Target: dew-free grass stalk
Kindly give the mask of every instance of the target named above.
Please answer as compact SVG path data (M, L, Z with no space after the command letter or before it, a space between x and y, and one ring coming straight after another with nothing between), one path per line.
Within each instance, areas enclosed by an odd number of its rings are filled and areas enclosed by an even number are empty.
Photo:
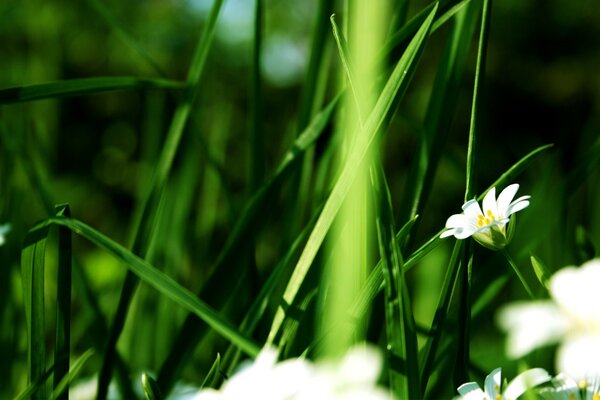
M58 261L57 284L56 319L55 354L54 387L56 391L64 377L68 374L70 362L71 314L72 260L72 251L71 232L66 227L59 227L58 232ZM68 204L56 206L56 215L70 217L70 208ZM68 391L64 391L56 397L60 400L69 400L69 395Z
M535 299L536 298L525 278L522 274L518 266L517 266L512 258L506 249L502 249L501 251L504 256L511 267L517 276L524 288L527 293L531 299Z

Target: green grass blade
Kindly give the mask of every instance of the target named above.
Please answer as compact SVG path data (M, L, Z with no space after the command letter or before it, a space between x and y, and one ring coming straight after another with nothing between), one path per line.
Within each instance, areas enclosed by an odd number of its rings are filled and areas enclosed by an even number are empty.
M484 191L477 198L478 202L482 200L487 192L492 188L497 187L501 187L505 186L510 183L519 175L540 155L547 150L554 146L551 144L547 144L539 147L533 150L512 166L505 172Z
M209 303L220 307L228 298L222 294L233 291L234 282L229 278L233 275L239 274L240 255L245 253L249 241L261 227L265 220L264 216L272 205L271 200L290 174L295 165L299 164L305 151L311 147L320 136L330 120L340 97L338 96L330 102L326 108L314 117L311 123L296 140L288 151L270 179L254 194L244 208L216 261L211 268L214 272L209 278L199 293L199 297L205 298ZM201 337L206 331L206 326L191 315L187 317L179 332L168 357L160 368L158 376L158 382L163 393L167 393L174 382L174 379L188 355Z
M285 304L293 304L296 295L337 213L355 177L360 165L385 121L393 112L393 107L406 90L426 41L428 31L437 8L434 8L413 39L392 73L364 127L365 133L358 136L364 138L364 143L356 143L354 149L349 156L345 166L325 205L302 253L286 289L283 300ZM269 336L268 343L272 343L278 332L285 318L285 311L280 308L275 316Z
M51 369L46 370L43 375L36 380L32 382L21 392L13 400L24 400L33 398L35 393L44 385L47 379L51 376L53 372L53 368L49 368Z
M455 21L448 39L446 43L437 73L424 120L424 125L420 140L418 154L414 157L407 180L405 193L407 193L402 204L398 220L405 221L422 212L428 198L451 124L453 116L456 111L465 64L468 57L480 7L479 3L469 3L465 11L456 14ZM410 248L410 244L404 247Z
M221 369L221 359L220 354L217 353L217 356L214 362L202 383L201 388L207 388L214 387L215 382L219 379L219 373Z
M364 114L369 110L364 110L359 99L366 99L365 95L360 91L361 87L356 81L356 69L353 64L346 40L335 21L335 15L331 15L330 19L332 26L333 33L338 49L341 61L346 73L346 77L349 83L349 86L351 90L361 126L364 122Z
M21 268L24 288L23 292L27 324L28 352L28 383L41 382L38 390L30 398L43 400L47 398L45 383L42 379L46 371L45 360L46 362L44 292L45 247L48 234L48 227L29 231L26 237L21 255Z
M94 349L89 349L77 359L68 373L64 375L55 387L53 392L50 398L52 400L66 398L68 399L68 388L70 384L73 380L79 373L82 368L89 359L94 353Z
M145 396L146 400L160 400L163 398L160 393L158 386L154 379L147 374L143 372L141 379L142 388Z
M41 236L46 232L49 225L53 224L68 228L73 232L84 237L97 246L105 250L119 261L123 263L144 282L148 284L173 301L202 319L214 329L226 338L238 346L249 355L254 357L258 354L259 348L252 340L240 334L236 328L229 322L223 319L221 315L189 291L165 274L121 245L82 222L75 219L63 217L54 217L41 222L31 230L31 246L45 239Z
M70 345L71 305L72 259L72 253L71 232L67 229L63 227L59 227L58 232L58 266L57 287L55 351L54 391L57 391L60 384L63 379L69 372L70 354ZM61 216L70 217L70 208L68 204L56 206L56 215ZM64 392L56 397L61 400L68 400L69 396L68 392Z
M551 274L546 266L539 258L534 255L531 255L530 260L536 276L541 285L549 291L549 282Z
M145 258L158 221L157 215L164 188L185 127L190 115L193 103L198 91L200 79L215 32L217 19L224 0L215 0L199 41L187 76L186 89L173 117L152 181L147 193L143 198L140 215L135 225L135 238L132 248L132 252ZM128 272L124 282L116 313L111 326L98 385L98 399L102 400L106 398L108 387L112 373L115 355L115 347L122 331L128 311L138 280L133 273Z
M262 35L264 7L263 0L256 0L255 4L254 23L254 37L252 59L251 82L251 98L250 105L251 109L250 134L250 180L250 188L252 194L258 189L263 179L265 167L265 162L264 141L261 122L262 118L261 79L260 61L261 55Z
M458 274L462 250L464 241L456 241L443 284L442 289L431 327L432 335L428 338L426 343L421 352L421 368L420 372L421 378L421 385L422 393L426 391L427 385L433 371L433 366L438 347L440 343L444 329L454 285Z
M165 90L180 90L185 88L184 82L162 79L150 79L134 77L94 77L59 81L0 89L0 104L6 104L67 97L80 96L113 91L158 89Z
M470 350L471 308L472 265L474 254L473 243L469 243L469 247L465 253L459 268L459 274L457 281L460 299L459 300L457 340L457 348L453 371L453 382L455 387L458 387L469 380L469 375L468 370L470 363Z
M391 197L382 167L379 165L372 168L373 186L379 201L377 225L380 253L383 264L387 342L386 348L392 359L397 357L405 360L405 368L403 373L395 369L391 362L389 369L391 391L401 398L413 399L421 398L418 359L418 352L416 330L404 273L403 259L396 239Z
M477 57L471 113L467 158L465 202L473 198L476 192L475 186L476 184L477 159L476 161L477 149L477 137L479 130L479 111L481 108L481 103L480 99L483 91L483 76L485 72L485 68L488 39L488 34L491 16L491 0L483 0L483 8Z
M142 59L156 72L161 76L166 76L163 70L144 48L135 40L131 34L127 32L123 25L106 6L101 0L86 0L90 5L105 21L123 42L141 56Z

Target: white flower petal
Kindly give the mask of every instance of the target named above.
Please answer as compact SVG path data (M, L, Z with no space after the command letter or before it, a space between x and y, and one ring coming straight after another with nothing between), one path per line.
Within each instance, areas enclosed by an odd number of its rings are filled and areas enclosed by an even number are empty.
M485 392L490 399L496 399L496 396L500 393L501 383L501 368L496 368L486 377L485 382Z
M445 227L448 228L462 228L466 227L470 225L468 220L466 216L463 214L454 214L447 219Z
M463 400L478 400L487 399L485 394L478 384L474 382L470 382L464 384L460 386L457 390Z
M528 207L530 203L528 200L520 200L519 202L511 203L511 204L508 208L507 213L506 211L506 216L509 216Z
M581 400L580 391L578 384L575 380L562 373L561 373L551 380L554 387L541 389L539 393L544 400Z
M496 218L498 215L498 211L496 199L496 193L495 188L491 188L487 193L484 198L482 203L483 207L484 216L488 217L487 212L490 211Z
M374 384L377 380L381 372L382 364L382 358L380 352L373 347L361 346L357 346L348 351L341 363L339 374L344 381L349 383L369 385Z
M587 326L592 329L600 329L600 308L597 301L598 289L600 285L600 259L598 258L583 264L580 268L572 267L564 268L555 273L551 278L550 283L550 291L554 299L561 309L583 327Z
M504 398L507 400L515 400L520 396L528 389L549 381L551 380L551 376L543 369L539 368L535 368L530 370L525 371L519 375L512 381L508 385L504 393Z
M226 398L223 394L216 390L212 389L203 389L193 397L192 400L226 400Z
M507 356L514 358L518 358L528 353L535 348L548 344L558 342L564 335L568 329L570 324L567 318L565 318L556 305L549 301L538 301L536 302L523 302L517 303L507 306L500 310L497 320L499 326L508 333L507 344Z
M503 217L508 217L507 213L509 206L511 203L519 188L519 184L511 184L502 191L498 197L497 204L498 211L499 215Z
M568 375L577 381L588 379L600 379L600 335L596 332L580 334L575 336L569 336L558 349L556 362L558 370Z
M478 216L483 214L483 213L477 201L478 200L473 199L465 203L462 207L464 215L466 216L468 220L472 221L472 223L476 224Z

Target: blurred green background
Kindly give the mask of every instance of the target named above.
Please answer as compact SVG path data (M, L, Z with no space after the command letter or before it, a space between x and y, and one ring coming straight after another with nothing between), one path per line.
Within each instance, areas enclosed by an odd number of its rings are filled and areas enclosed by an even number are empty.
M554 148L535 161L519 179L520 193L532 195L531 206L518 216L517 233L509 250L528 278L535 280L528 259L534 253L553 270L566 265L580 263L598 254L600 243L600 9L594 0L532 1L504 0L493 3L478 160L480 167L477 186L481 191L525 154L542 144L554 143ZM296 136L311 47L311 36L319 1L265 0L260 67L262 97L260 127L263 139L260 166L250 167L252 45L254 40L254 1L226 0L190 119L169 180L158 238L151 253L152 262L194 292L201 286L249 196L257 189L249 171L258 167L260 182L272 173ZM176 105L178 90L136 90L0 105L0 223L9 222L13 228L0 252L0 397L14 396L26 386L26 342L19 260L23 238L33 223L48 216L48 204L70 202L73 216L127 246L136 204L150 179ZM0 5L0 89L60 80L100 76L138 76L185 80L194 48L213 1L205 0L157 0L131 1L101 0L1 0ZM401 208L408 171L417 149L438 64L449 28L445 25L431 37L412 83L382 144L385 167L396 211ZM464 191L464 175L476 46L475 38L456 98L456 110L430 195L413 240L418 245L442 229L448 216L459 211ZM135 371L159 368L186 313L142 284L119 345ZM90 308L96 303L107 319L114 314L126 269L87 241L75 238L75 255L91 291L87 295L74 289L72 346L75 356L96 345ZM303 225L316 210L324 192L317 190L305 209L289 210L287 194L294 187L291 179L264 216L266 222L256 231L253 257L257 268L241 298L232 299L228 313L236 321L235 302L250 299L296 235L289 226L290 213ZM453 239L434 249L409 276L416 320L425 326L431 322ZM515 372L518 365L503 359L503 338L494 325L494 313L487 310L473 322L472 357L476 369L485 372L502 365ZM477 247L473 281L475 295L484 291L498 276L510 273L502 256ZM181 376L197 386L214 359L214 349L225 350L221 339L214 335L207 337ZM319 93L327 101L335 95L339 62L332 35L327 31L323 68L331 76ZM502 303L525 297L517 281L495 298L491 310ZM314 168L314 186L327 189L331 171ZM529 360L551 368L551 353L537 352ZM98 371L99 355L88 362L82 376ZM428 4L422 1L409 2L409 18ZM48 271L55 269L52 246L48 246ZM47 280L48 296L54 297L55 281ZM333 13L344 8L341 1L330 8Z

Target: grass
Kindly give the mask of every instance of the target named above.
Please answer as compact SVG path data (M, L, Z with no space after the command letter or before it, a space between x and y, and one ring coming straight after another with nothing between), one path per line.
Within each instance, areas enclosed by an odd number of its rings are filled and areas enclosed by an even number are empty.
M534 50L509 47L514 34L503 25L508 17L522 18L536 11L480 0L375 2L365 10L358 1L324 1L286 6L258 0L249 7L247 28L236 26L227 2L216 0L206 10L191 2L176 10L152 1L139 11L110 0L90 0L80 8L64 10L59 1L47 2L34 25L38 0L26 5L11 0L1 7L0 48L7 56L0 68L0 224L12 224L0 251L4 276L0 281L1 398L68 399L70 390L90 379L98 384L97 399L106 399L115 389L121 398L167 398L178 386L217 387L247 358L254 358L263 346L275 346L283 357L323 358L341 354L355 342L373 342L386 357L381 383L399 398L450 398L461 383L478 379L500 365L513 377L523 361L507 360L502 351L504 340L492 319L503 303L530 297L545 298L549 276L561 266L578 264L597 255L600 248L599 169L600 143L595 135L600 123L585 101L599 96L575 84L589 65L583 36L571 38L582 58L565 63L564 81L535 87L532 104L544 105L570 123L568 131L551 129L559 123L549 114L518 107L519 86L543 77L505 66L536 51L532 38L525 36ZM513 240L503 257L468 240L440 239L447 216L459 212L461 203L518 181L531 206L519 215ZM304 73L288 86L269 74L266 63L275 42L289 36L303 44ZM553 372L552 350L527 356L523 362ZM585 122L571 121L566 86ZM280 59L279 71L293 68ZM523 115L540 125L523 122Z

